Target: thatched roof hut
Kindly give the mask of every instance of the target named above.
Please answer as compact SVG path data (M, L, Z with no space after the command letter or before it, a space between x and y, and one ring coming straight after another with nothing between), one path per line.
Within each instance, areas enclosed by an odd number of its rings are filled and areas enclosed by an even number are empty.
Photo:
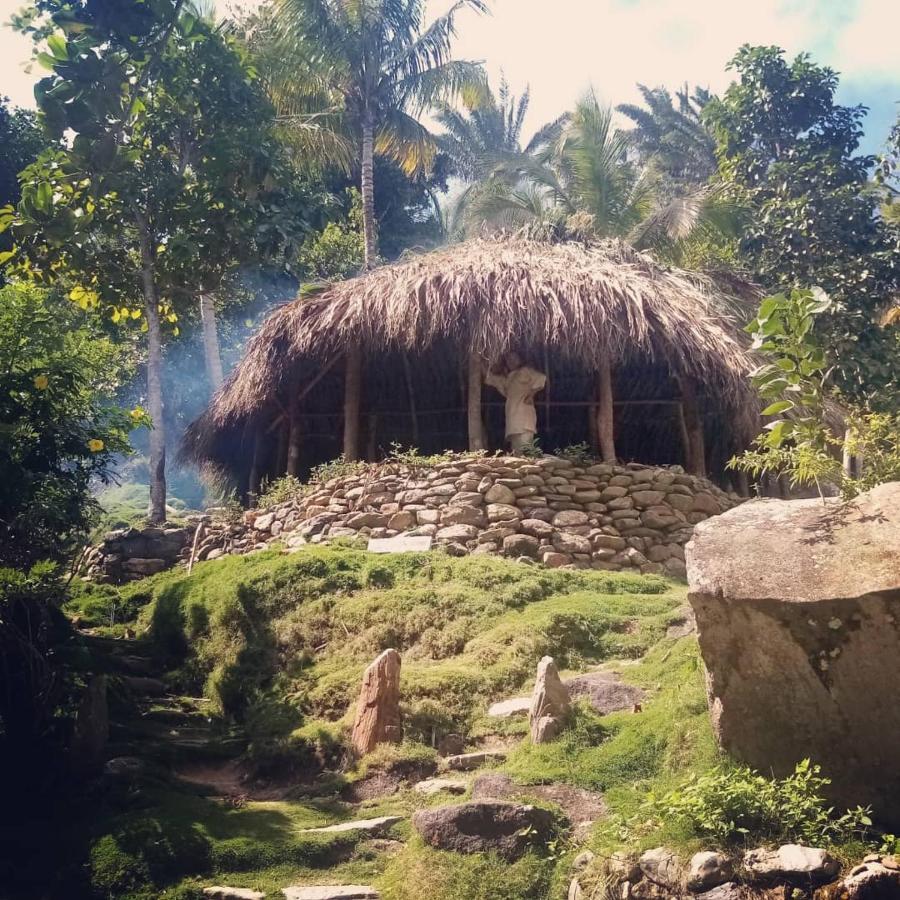
M696 472L720 470L728 456L746 446L758 429L758 407L747 377L755 364L740 326L750 318L756 293L753 287L668 268L622 244L546 243L517 238L472 241L405 258L276 309L250 343L247 352L203 415L188 428L183 449L187 458L229 473L252 491L261 477L300 472L337 455L376 457L394 442L429 452L445 449L499 449L503 442L501 397L482 385L483 368L513 348L549 377L547 388L537 399L539 440L546 450L589 441L605 456L651 463L681 463Z

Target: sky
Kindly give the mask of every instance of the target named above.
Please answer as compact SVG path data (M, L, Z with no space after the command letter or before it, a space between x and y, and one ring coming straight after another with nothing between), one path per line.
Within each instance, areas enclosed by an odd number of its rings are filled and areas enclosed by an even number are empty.
M900 0L491 0L492 14L484 17L468 11L459 17L456 56L484 61L495 85L502 70L516 94L530 84L531 104L525 132L533 131L565 110L592 84L604 101L614 104L638 100L636 82L675 89L686 82L722 92L731 79L725 66L742 43L777 44L793 55L804 51L841 73L840 102L870 106L863 150L878 153L900 108ZM29 43L4 26L0 30L0 93L23 105L33 105L32 88L34 77L22 69L31 49ZM0 22L5 23L24 0L0 0ZM220 7L252 3L256 0L218 0ZM449 0L433 0L430 7L436 14L448 5Z

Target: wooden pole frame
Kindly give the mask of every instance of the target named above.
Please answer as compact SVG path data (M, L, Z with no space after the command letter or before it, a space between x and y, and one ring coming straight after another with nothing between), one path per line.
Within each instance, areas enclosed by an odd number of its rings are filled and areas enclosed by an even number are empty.
M604 462L613 464L617 460L614 431L614 407L612 383L612 367L608 356L604 355L601 359L597 374L597 433L601 457Z
M474 452L486 449L482 416L482 389L483 367L481 356L474 351L470 351L468 356L467 379L467 412L468 446L470 451Z

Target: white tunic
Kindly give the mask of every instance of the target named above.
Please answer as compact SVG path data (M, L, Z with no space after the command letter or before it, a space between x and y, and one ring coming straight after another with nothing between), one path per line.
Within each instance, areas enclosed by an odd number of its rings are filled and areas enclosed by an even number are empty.
M545 374L526 366L522 366L506 375L488 374L485 379L486 383L494 387L506 398L505 411L505 436L529 432L536 433L537 417L533 401L534 395L545 387L547 378Z

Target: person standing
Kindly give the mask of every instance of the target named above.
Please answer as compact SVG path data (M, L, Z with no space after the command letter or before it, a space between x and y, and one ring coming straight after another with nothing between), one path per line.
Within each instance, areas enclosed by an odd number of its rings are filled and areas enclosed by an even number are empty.
M536 433L537 417L534 401L535 395L545 387L547 379L545 374L524 364L518 353L511 351L505 355L503 363L505 374L499 374L488 370L485 375L485 383L495 388L505 399L505 436L512 450L517 453L534 441Z

